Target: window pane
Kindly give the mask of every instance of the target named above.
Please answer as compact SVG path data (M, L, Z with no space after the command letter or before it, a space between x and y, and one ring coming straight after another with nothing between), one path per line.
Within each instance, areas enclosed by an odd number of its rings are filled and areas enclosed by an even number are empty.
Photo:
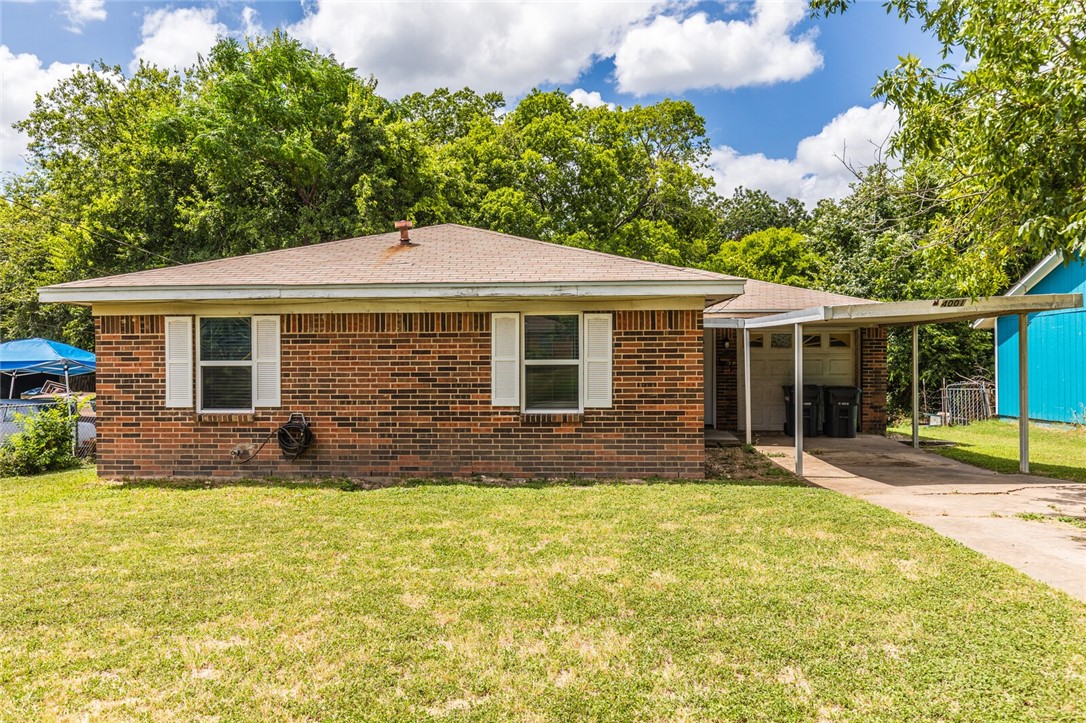
M250 360L252 348L250 318L205 318L200 320L200 359L204 361L239 361Z
M851 334L847 333L831 333L829 336L829 346L832 348L847 348L851 346Z
M201 366L202 384L202 407L206 410L246 410L252 408L252 366Z
M753 334L753 332L750 336L750 348L763 348L763 335L759 333L760 334Z
M530 365L525 367L525 386L526 410L554 409L575 410L579 408L579 367L574 365L548 365L544 366Z
M525 358L529 360L545 360L568 359L574 360L579 358L579 317L574 315L526 315L524 319L525 329Z
M821 334L805 334L803 338L803 343L804 347L813 347L817 348L821 347Z
M771 348L791 348L792 344L792 334L788 333L771 333Z

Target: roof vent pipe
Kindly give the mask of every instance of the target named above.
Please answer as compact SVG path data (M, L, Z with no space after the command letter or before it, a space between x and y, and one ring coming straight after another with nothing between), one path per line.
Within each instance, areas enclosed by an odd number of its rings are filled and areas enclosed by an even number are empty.
M409 236L409 231L412 227L412 223L406 219L401 221L396 221L394 225L396 229L400 231L400 245L411 245L411 240Z

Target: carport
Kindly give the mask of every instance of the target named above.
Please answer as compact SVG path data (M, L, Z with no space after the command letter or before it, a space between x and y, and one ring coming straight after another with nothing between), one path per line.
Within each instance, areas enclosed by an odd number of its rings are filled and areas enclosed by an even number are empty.
M1019 358L1021 371L1019 382L1020 409L1028 409L1028 319L1030 313L1083 307L1082 294L1049 294L1042 295L977 299L960 298L821 306L754 318L705 318L706 328L733 328L742 330L744 342L744 389L743 412L746 422L746 443L752 443L750 357L750 331L757 329L793 328L793 339L802 340L804 330L827 327L856 329L886 326L909 326L912 330L912 430L913 446L919 448L918 345L918 330L921 325L975 320L981 318L1017 315L1019 328ZM794 381L798 392L794 395L795 443L795 474L803 476L803 343L794 343ZM1028 415L1019 415L1020 471L1029 473Z

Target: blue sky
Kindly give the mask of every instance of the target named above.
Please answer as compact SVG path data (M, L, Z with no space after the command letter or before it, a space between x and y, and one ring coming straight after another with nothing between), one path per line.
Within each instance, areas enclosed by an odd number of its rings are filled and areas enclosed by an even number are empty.
M740 185L762 188L778 197L797 196L812 206L819 198L846 194L851 176L839 158L860 166L871 162L896 121L896 114L873 99L870 92L879 74L908 51L936 64L936 43L915 24L905 24L875 2L860 2L843 15L811 21L801 0L754 0L739 2L644 1L555 3L521 2L350 2L334 0L158 3L67 0L60 2L0 2L0 60L3 84L0 125L0 163L7 174L23 168L24 141L9 125L31 109L35 92L43 92L80 65L100 59L128 70L141 58L168 67L185 67L219 35L241 36L281 27L304 42L379 80L379 91L390 97L441 86L503 91L511 106L531 87L560 88L585 104L612 103L627 106L671 97L691 100L704 117L714 150L710 168L723 194Z

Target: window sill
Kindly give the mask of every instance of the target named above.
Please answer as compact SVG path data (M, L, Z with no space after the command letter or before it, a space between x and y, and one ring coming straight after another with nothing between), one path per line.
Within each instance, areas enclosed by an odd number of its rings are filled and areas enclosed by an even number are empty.
M198 422L252 422L256 421L255 412L196 412L196 418Z
M579 421L584 418L584 410L554 411L555 410L544 411L529 411L525 410L520 412L521 421L530 422L550 422Z

